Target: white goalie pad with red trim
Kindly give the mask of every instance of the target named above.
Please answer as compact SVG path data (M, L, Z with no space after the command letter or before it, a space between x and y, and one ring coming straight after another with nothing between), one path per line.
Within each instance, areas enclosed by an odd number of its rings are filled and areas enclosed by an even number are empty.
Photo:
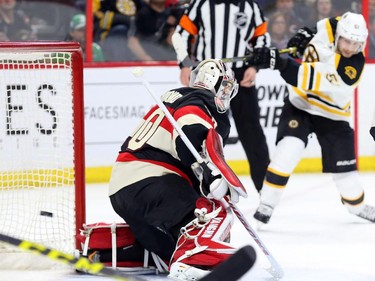
M228 165L225 160L224 157L223 149L220 137L214 129L210 129L207 136L206 141L206 155L213 164L218 168L221 173L223 177L230 186L231 188L235 189L238 194L246 198L247 197L247 193L243 185L237 176Z
M181 234L178 240L176 248L171 260L171 264L178 262L182 262L186 264L206 269L211 269L222 262L234 253L236 249L227 242L230 237L230 231L233 224L233 214L230 208L226 208L220 201L214 200L209 200L203 197L197 199L195 213L196 218L190 222L185 226L181 228ZM185 280L193 280L191 279L182 279Z

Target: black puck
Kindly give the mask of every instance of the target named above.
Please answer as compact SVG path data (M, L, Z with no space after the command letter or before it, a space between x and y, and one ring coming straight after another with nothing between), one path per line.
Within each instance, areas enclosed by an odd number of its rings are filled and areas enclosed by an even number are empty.
M44 211L40 211L40 215L43 216L49 217L53 217L53 213L52 212Z

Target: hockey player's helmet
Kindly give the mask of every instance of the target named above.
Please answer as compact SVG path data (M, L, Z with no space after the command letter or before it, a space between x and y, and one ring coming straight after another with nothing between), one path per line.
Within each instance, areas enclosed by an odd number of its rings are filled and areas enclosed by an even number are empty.
M217 108L218 112L222 113L226 112L229 108L231 99L237 94L238 90L238 84L234 76L233 70L228 67L225 63L218 59L208 59L201 62L192 72L190 78L190 82L189 86L202 88L210 90L215 96L215 101Z
M359 48L357 52L362 52L365 47L368 34L368 30L366 26L366 22L363 15L350 12L346 12L346 13L342 15L340 20L338 22L336 31L335 42L335 47L337 51L338 42L340 37L341 37L357 42L362 43Z

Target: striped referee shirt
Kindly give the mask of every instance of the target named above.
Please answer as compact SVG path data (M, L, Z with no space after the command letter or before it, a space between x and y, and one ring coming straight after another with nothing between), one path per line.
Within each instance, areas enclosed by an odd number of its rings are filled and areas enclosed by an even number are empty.
M185 41L190 57L199 61L209 58L228 58L246 55L246 51L251 48L270 46L270 36L267 30L267 23L263 14L257 2L249 0L192 0L189 7L181 18L175 32L179 32ZM243 66L243 62L237 62L232 65L233 69Z

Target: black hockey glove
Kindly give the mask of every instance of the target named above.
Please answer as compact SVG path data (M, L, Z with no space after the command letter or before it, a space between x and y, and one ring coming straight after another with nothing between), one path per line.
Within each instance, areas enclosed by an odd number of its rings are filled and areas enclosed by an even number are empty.
M375 127L371 127L370 132L370 133L372 136L375 142Z
M288 48L293 47L297 49L295 53L291 54L292 57L297 58L301 58L307 45L311 40L315 34L312 30L307 27L306 27L299 29L295 35L288 41L287 46Z
M268 68L273 69L271 70L277 69L281 70L285 68L287 61L288 60L280 57L278 49L274 48L262 47L263 48L258 48L254 49L252 57L249 60L249 65L254 66L259 69L264 69Z

